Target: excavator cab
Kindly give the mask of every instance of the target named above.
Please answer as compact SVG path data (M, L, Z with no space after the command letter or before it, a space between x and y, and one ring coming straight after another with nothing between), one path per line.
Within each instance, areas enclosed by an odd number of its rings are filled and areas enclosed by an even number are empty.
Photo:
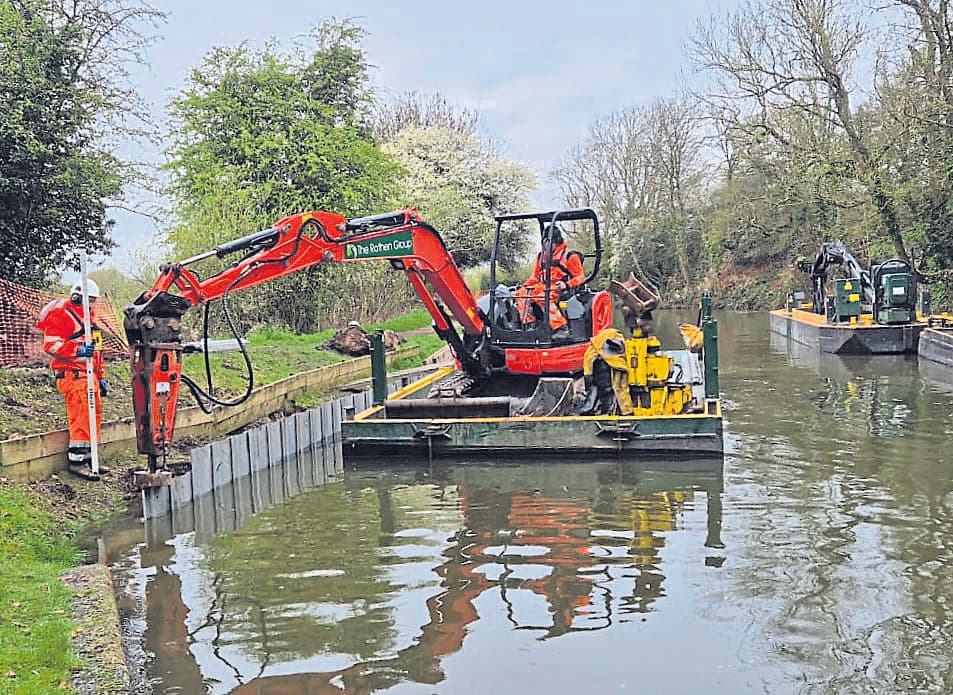
M612 302L606 292L593 289L590 285L599 273L602 255L599 219L591 208L555 211L531 212L497 216L490 262L490 291L477 302L487 323L490 348L501 358L505 352L508 370L513 371L512 360L524 350L577 348L587 344L591 337L612 324ZM557 309L567 318L568 333L555 338L547 317L554 294L550 291L556 284L552 276L551 267L545 267L543 273L545 287L535 321L528 323L521 322L516 305L516 296L519 286L508 286L497 283L497 267L502 228L506 225L527 223L537 231L542 244L550 243L553 230L569 224L573 225L577 241L581 229L591 229L592 243L581 244L587 251L570 250L570 254L579 254L586 274L584 282L578 286L567 289L556 296ZM556 371L543 367L540 372Z

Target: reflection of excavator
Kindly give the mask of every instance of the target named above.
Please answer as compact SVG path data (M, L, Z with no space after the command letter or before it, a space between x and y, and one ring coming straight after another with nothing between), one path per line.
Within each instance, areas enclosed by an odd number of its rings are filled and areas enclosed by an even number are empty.
M441 592L426 600L428 620L413 643L391 657L360 662L339 671L260 677L233 691L239 693L343 692L361 695L396 686L405 681L435 685L446 680L442 660L461 649L471 627L481 619L476 602L487 592L497 592L512 629L537 633L542 640L577 632L600 630L653 610L655 602L665 595L660 553L667 533L676 530L679 515L695 501L695 475L683 482L650 492L637 492L623 476L618 488L608 479L588 498L573 494L535 490L500 491L480 484L462 482L459 487L463 525L442 555L447 559L433 570L441 578ZM720 475L706 484L709 534L704 543L707 547L721 548ZM546 611L530 611L533 596L543 600Z
M870 271L865 270L841 242L825 242L813 262L802 259L797 262L798 269L809 274L812 285L813 312L827 316L832 323L860 318L864 306L870 307L873 322L886 325L904 323L916 320L917 281L915 272L909 263L900 259L893 259L872 266ZM846 272L846 277L835 279L834 294L828 297L826 288L828 268L833 265L841 265Z
M211 375L206 361L207 390L182 373L181 317L193 306L205 304L205 349L207 359L209 302L222 298L226 320L237 339L237 330L227 309L229 293L259 285L324 262L344 262L378 259L388 261L394 269L403 271L432 317L436 332L449 343L464 373L458 396L473 384L502 375L568 374L581 371L589 339L611 324L611 302L606 292L589 290L588 285L598 272L601 255L598 220L593 210L583 209L498 217L490 270L494 274L502 224L536 219L544 242L557 222L592 223L594 238L593 266L583 283L558 299L561 310L567 312L569 338L556 342L547 321L538 322L533 328L511 326L504 321L508 304L504 291L494 292L479 306L438 232L420 219L415 209L407 209L380 215L348 220L342 215L326 212L303 213L284 218L271 228L237 239L185 260L161 266L157 282L126 309L124 323L132 352L134 408L138 449L149 456L152 470L172 440L180 382L185 384L207 412L214 405L237 405L250 395L253 385L250 358L239 340L249 374L246 394L235 401L224 401L212 396ZM211 257L223 258L240 251L246 255L226 269L203 280L188 267ZM551 277L546 272L546 297L550 295Z

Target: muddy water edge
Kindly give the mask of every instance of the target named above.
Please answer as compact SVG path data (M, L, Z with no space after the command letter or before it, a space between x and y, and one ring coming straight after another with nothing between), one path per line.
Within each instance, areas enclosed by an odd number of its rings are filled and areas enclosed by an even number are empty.
M467 461L420 466L401 461L341 467L340 450L320 454L336 468L329 484L304 492L276 482L269 497L195 511L193 529L177 529L170 521L142 526L118 524L97 540L97 552L111 564L137 693L427 693L612 692L637 688L654 693L953 692L953 480L950 444L953 374L903 357L845 359L821 354L770 337L765 314L720 315L723 392L727 400L725 461L620 464L614 460L589 462ZM661 320L663 344L676 340L673 321Z

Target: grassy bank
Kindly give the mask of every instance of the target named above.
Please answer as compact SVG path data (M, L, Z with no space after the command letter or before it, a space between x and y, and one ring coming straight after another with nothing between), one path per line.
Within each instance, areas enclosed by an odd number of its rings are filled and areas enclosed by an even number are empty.
M7 369L0 371L0 439L64 428L66 420L65 407L49 370L42 369ZM248 336L248 349L254 368L256 386L267 384L298 373L348 359L345 355L321 348L334 335L332 330L307 335L295 335L285 331L265 328ZM112 420L130 416L132 401L128 362L122 361L108 364L106 369L111 391L103 404L104 420ZM247 377L243 358L239 352L211 354L212 373L218 395L232 397L244 392ZM429 327L431 318L422 308L380 324L370 324L364 327L369 330L381 327L404 333ZM430 330L422 334L406 336L406 345L419 345L423 358L440 348L444 343ZM202 355L190 355L185 358L184 371L204 386L204 364ZM420 364L422 357L395 364L392 369L405 369ZM179 399L182 406L192 405L192 397L184 388Z
M0 692L21 693L53 692L69 679L70 669L76 664L70 646L70 626L69 617L70 593L58 578L63 571L79 561L77 552L63 535L61 526L50 512L38 510L30 496L16 489L0 489L0 578Z
M19 487L0 479L0 693L22 694L55 693L67 690L72 669L81 665L72 648L71 637L76 628L70 618L71 591L60 580L61 573L83 559L71 540L82 526L94 520L101 519L120 508L124 493L122 476L115 476L111 482L98 484L75 480L67 484L54 479Z

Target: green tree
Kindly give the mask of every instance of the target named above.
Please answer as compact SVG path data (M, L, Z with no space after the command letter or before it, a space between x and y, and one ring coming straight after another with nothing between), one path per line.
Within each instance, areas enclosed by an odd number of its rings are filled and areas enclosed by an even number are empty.
M214 49L191 74L187 86L172 104L172 140L168 163L176 221L167 234L175 256L186 256L248 232L267 227L285 215L307 210L331 210L351 216L378 212L393 198L399 168L371 139L365 117L370 105L365 57L359 43L364 31L347 21L325 23L312 34L312 44L283 55L273 45L257 52L244 45ZM312 330L337 317L368 318L376 308L362 303L368 295L355 292L371 276L373 284L393 289L390 310L401 311L409 298L403 277L374 264L356 264L350 267L317 267L260 288L239 300L249 316L268 321L283 320L294 330Z
M87 0L41 2L37 0L0 0L0 137L0 276L35 286L66 264L76 265L78 248L101 253L111 249L108 203L120 197L124 186L139 177L135 169L112 154L111 143L141 134L141 125L125 119L135 106L126 70L127 63L139 61L150 38L139 30L163 16L144 4Z

